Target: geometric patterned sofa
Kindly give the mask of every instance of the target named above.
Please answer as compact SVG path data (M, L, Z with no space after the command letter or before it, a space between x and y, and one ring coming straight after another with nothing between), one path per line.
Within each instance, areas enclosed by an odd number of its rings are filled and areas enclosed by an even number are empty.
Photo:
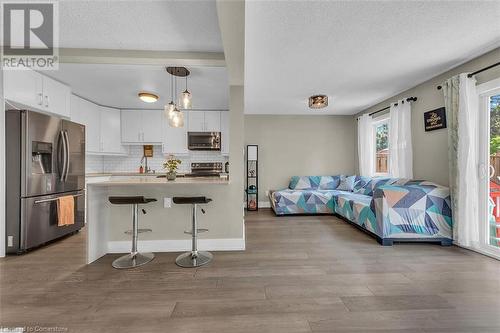
M270 192L269 196L273 210L277 216L303 214L335 214L373 236L383 245L391 245L395 242L403 241L407 242L412 241L438 242L442 245L452 245L452 219L449 189L430 182L401 179L376 177L371 178L355 176L354 185L351 190L338 190L341 175L334 176L292 176L288 189Z

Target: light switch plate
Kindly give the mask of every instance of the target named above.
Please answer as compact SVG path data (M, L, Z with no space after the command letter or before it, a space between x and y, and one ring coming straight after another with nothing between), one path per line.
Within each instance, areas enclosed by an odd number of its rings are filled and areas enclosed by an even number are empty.
M11 236L9 235L7 239L8 239L8 245L6 246L11 247L13 246L13 236Z
M164 208L171 208L172 204L172 198L168 197L164 197L164 205L163 203Z

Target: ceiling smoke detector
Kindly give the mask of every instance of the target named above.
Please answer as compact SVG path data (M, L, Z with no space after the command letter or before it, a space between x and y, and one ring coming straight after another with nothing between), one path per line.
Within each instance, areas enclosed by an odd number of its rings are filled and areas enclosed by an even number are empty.
M328 106L328 96L324 95L316 95L309 97L309 107L312 109L319 109Z

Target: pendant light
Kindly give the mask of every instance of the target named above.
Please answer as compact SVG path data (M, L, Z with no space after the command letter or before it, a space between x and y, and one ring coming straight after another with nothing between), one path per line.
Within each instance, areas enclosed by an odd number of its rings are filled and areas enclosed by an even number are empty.
M172 127L177 127L175 128L183 127L184 125L184 114L179 110L175 104L174 103L174 108L170 113L170 109L169 112L169 125ZM177 77L174 78L174 82L175 88L174 87L175 95L175 99L177 94L177 92L176 94L177 88Z
M164 106L164 117L170 120L172 118L174 109L175 109L175 104L173 101L173 76L171 76L170 85L171 100L168 104Z
M185 109L191 109L192 105L191 98L192 97L190 92L188 91L187 84L187 75L185 78L185 91L182 92L181 100L179 104Z

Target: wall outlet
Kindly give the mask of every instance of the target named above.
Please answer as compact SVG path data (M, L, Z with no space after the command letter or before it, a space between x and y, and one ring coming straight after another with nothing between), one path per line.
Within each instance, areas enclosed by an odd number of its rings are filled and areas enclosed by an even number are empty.
M269 190L266 190L265 193L266 197L270 196L269 195Z
M164 208L171 208L172 204L172 198L166 197L164 197L164 199L163 204Z

